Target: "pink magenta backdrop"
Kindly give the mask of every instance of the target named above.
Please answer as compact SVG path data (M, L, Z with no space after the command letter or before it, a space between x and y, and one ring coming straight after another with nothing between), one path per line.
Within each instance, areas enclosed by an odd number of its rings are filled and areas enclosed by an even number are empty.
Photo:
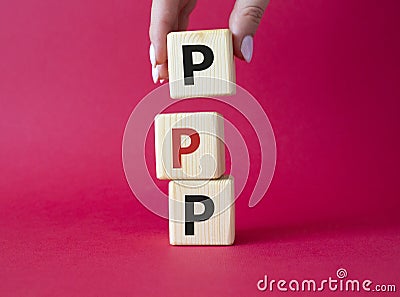
M124 177L121 155L122 135L130 114L140 99L153 89L148 58L148 33L150 1L126 1L94 0L49 1L17 0L0 2L0 281L0 296L226 296L285 295L279 292L257 292L256 283L266 273L272 278L324 278L335 275L337 268L346 268L350 277L396 284L400 276L399 196L399 164L400 50L398 1L317 0L313 1L272 1L256 37L254 59L249 65L237 60L237 82L256 97L267 112L275 132L278 156L275 176L266 197L254 208L248 208L246 195L254 184L254 174L237 205L236 245L232 247L169 247L167 222L146 210L133 196ZM191 29L226 28L233 1L205 1L200 1L192 18ZM191 109L211 110L211 105L194 105ZM187 102L170 110L188 110ZM341 292L324 292L323 296L340 296ZM243 120L239 126L252 135L248 126ZM259 155L253 154L253 165L257 166ZM225 116L232 117L234 112L227 108ZM146 145L153 147L151 137Z

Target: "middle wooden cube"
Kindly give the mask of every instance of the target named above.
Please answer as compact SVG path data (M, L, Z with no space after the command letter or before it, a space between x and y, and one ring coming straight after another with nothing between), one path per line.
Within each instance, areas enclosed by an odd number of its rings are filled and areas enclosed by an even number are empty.
M221 177L225 171L224 123L222 115L215 112L200 112L196 113L188 113L160 114L156 116L155 121L156 172L157 179L213 179Z

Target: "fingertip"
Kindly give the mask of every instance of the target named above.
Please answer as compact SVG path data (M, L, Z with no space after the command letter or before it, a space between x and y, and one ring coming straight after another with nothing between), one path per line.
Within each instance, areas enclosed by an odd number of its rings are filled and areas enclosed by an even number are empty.
M234 55L238 58L242 60L246 60L245 59L243 56L241 49L242 40L243 38L237 35L233 34L233 47Z
M167 35L168 33L177 29L178 8L178 4L174 1L168 0L153 1L152 5L151 18L149 33L150 40L154 47L155 59L156 65L160 65L166 63L167 59Z
M159 71L158 66L153 67L152 65L152 78L155 85L159 80Z
M159 77L160 81L162 78L163 80L168 79L169 75L168 74L168 64L166 63L156 66L158 67Z
M168 32L163 33L161 32L156 35L152 34L150 36L151 46L150 50L150 54L154 53L154 57L153 58L150 56L151 61L152 65L160 65L167 62L167 49L166 42L167 38L166 36Z
M230 16L229 22L229 26L233 36L233 42L234 54L239 58L248 62L251 61L253 54L253 37L255 34L259 25L266 7L269 1L267 0L237 0Z
M249 63L250 63L253 57L254 47L254 40L252 36L251 35L247 35L244 37L237 36L233 35L233 41L234 55L238 58Z
M244 37L241 43L240 50L241 53L244 59L247 63L250 63L252 59L253 53L253 42L254 44L253 37L250 35L248 35Z
M154 67L156 66L156 62L155 49L153 44L151 42L149 49L149 55L150 61L152 66Z
M240 24L238 21L238 17L236 13L236 12L235 8L230 15L229 24L230 31L232 32L233 42L233 49L234 55L238 58L242 60L245 60L241 51L241 47L242 41L244 37Z

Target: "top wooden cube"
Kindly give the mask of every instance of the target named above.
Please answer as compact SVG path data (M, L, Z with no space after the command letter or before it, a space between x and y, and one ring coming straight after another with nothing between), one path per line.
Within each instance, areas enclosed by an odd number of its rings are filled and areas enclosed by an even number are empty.
M209 97L235 94L236 90L235 79L235 68L233 55L232 34L228 29L219 29L217 30L191 31L169 33L167 37L168 53L168 64L170 87L170 94L171 98Z

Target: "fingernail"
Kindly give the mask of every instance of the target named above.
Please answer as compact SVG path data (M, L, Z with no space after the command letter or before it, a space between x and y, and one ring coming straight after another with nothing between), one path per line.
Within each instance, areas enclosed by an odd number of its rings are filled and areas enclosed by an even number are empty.
M165 79L161 79L160 82L160 84L164 83Z
M250 63L253 53L253 37L249 35L248 35L244 37L244 38L241 45L241 52L246 62Z
M159 73L157 65L156 67L152 67L152 74L153 82L156 84L158 82L159 78Z
M151 44L149 50L150 61L153 67L155 67L156 63L155 50L153 44Z

